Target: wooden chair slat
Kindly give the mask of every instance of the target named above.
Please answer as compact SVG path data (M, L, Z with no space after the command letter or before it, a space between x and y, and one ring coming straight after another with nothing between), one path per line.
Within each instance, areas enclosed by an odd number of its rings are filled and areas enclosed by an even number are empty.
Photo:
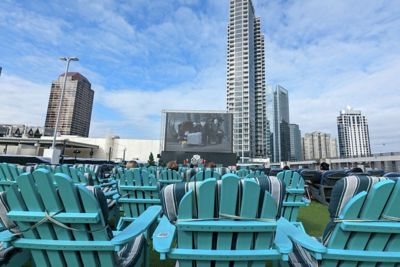
M25 174L17 177L17 183L21 193L22 198L24 201L28 211L45 211L45 208L37 190L35 184L32 174ZM46 224L42 224L36 228L38 236L43 239L57 239L53 228ZM46 251L46 252L50 265L55 266L64 266L65 262L61 253L57 251ZM33 226L33 224L30 225Z
M46 199L48 201L44 201L44 205L46 212L57 213L64 210L62 203L57 193L52 179L49 172L44 170L38 170L33 173L33 176L38 187L39 193L42 199ZM65 262L69 266L82 266L79 256L76 252L70 251L61 252L63 253ZM57 239L73 240L72 232L61 227L56 225L52 225L53 228L56 235Z

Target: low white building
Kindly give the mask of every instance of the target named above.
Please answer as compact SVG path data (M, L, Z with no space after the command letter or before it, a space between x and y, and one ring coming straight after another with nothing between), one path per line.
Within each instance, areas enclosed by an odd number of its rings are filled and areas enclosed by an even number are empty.
M103 138L89 138L74 136L61 136L57 138L57 148L61 150L65 156L72 157L76 156L82 158L109 159L116 161L133 159L141 161L147 161L151 152L153 153L154 159L157 160L157 154L161 153L160 140L128 139L124 139L114 136ZM43 137L39 138L0 138L0 154L19 155L43 156L43 150L51 146L52 137ZM77 150L80 154L76 154Z

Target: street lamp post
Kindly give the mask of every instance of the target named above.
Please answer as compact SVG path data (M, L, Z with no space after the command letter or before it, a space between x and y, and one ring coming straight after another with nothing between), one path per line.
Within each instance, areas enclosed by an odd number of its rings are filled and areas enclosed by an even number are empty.
M60 100L58 109L57 113L56 122L54 130L54 132L52 144L52 149L55 149L56 143L57 133L59 125L60 116L61 112L61 108L63 103L67 77L68 72L70 63L72 61L76 61L80 60L76 57L61 57L60 60L65 61L67 62L64 76L63 87L62 85Z

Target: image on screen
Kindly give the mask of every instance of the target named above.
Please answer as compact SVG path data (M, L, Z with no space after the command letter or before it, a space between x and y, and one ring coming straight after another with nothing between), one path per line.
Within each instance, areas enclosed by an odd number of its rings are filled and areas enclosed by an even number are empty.
M231 114L225 113L189 113L167 112L166 116L165 151L172 151L205 152L232 152L232 118Z

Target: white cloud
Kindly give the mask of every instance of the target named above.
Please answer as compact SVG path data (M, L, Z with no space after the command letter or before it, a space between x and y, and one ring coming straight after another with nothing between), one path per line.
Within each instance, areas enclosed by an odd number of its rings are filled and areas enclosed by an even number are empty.
M115 133L132 137L159 137L159 117L161 109L225 109L226 32L228 1L216 1L180 0L90 1L77 0L69 2L67 8L63 1L37 2L40 7L55 13L43 12L39 7L31 10L22 5L13 5L12 1L0 3L0 26L8 31L9 42L2 39L3 48L15 53L0 53L12 76L0 76L0 119L24 123L34 122L43 124L51 82L63 71L63 64L57 63L57 56L71 54L81 56L81 61L72 65L72 70L80 71L91 81L96 92L95 108L98 114L102 112L102 108L115 113L94 117L91 134L98 136L112 129ZM266 59L267 79L268 83L280 83L290 91L291 121L300 124L302 131L324 130L336 135L336 117L339 111L348 104L360 109L368 118L374 151L384 150L389 151L400 150L399 138L400 124L396 114L400 112L398 91L400 65L399 61L400 23L399 19L400 7L396 1L352 0L267 1L253 0L257 15L262 16L262 23L266 36ZM31 111L25 114L26 105ZM34 92L26 90L33 87ZM3 95L10 96L7 100Z
M373 152L400 151L400 120L396 117L400 110L398 104L400 100L398 91L400 64L399 52L400 30L400 7L396 1L391 2L339 0L317 1L319 0L286 2L255 0L255 7L257 15L261 16L266 38L267 81L272 84L279 83L289 90L291 121L299 124L303 133L318 130L327 131L337 136L336 119L340 110L349 104L362 111L368 117L372 148Z
M400 120L398 116L400 109L398 105L400 101L400 96L398 86L400 83L400 78L398 74L400 71L400 58L398 58L384 68L372 73L358 72L353 74L352 80L343 85L337 86L323 92L310 95L302 95L301 91L297 91L290 96L290 101L291 121L300 124L302 132L309 132L317 130L328 131L337 136L336 119L340 110L344 109L348 104L356 109L360 109L368 119L371 143L373 152L380 152L385 150L394 151L400 151ZM383 147L382 144L389 144Z
M44 126L45 119L50 90L50 85L37 84L23 79L19 77L5 74L0 77L0 123L21 124L25 124L33 126Z
M144 138L160 138L160 125L161 110L166 109L197 110L225 110L225 91L220 89L225 85L225 76L218 75L219 79L211 79L211 74L217 73L222 74L219 68L209 68L201 71L196 77L193 82L178 85L178 86L156 91L150 88L142 89L126 89L117 91L100 89L101 87L97 86L96 101L109 108L114 110L120 114L126 119L120 127L120 129L126 126L132 129L132 133L135 137ZM99 126L99 131L105 132L104 128L109 127L106 123Z

